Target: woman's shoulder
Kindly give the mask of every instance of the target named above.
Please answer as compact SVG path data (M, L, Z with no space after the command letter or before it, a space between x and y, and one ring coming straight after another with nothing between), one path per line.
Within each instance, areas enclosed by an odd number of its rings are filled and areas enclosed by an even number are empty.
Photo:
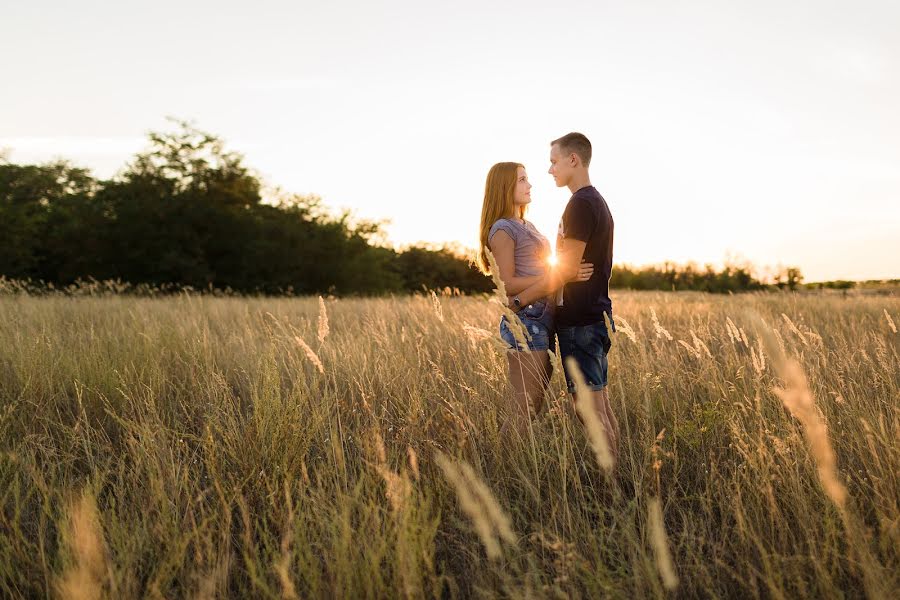
M500 218L493 223L490 229L489 238L493 236L497 231L502 230L504 231L514 239L521 225L510 219L504 218Z
M500 226L505 225L509 225L513 226L520 225L515 220L504 217L501 217L495 221L492 225L492 227Z

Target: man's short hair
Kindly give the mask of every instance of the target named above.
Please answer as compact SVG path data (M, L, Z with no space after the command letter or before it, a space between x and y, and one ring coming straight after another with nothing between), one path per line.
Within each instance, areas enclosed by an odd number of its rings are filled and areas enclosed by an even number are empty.
M585 167L588 167L591 161L592 151L591 143L585 135L577 132L571 132L551 142L551 146L558 145L562 153L567 155L573 153L577 154Z

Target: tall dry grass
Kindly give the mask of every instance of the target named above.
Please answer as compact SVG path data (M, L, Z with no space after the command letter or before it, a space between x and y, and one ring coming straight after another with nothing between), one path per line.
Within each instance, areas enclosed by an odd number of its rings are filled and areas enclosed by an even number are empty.
M597 464L603 447L586 432L567 398L560 372L554 373L550 401L527 438L499 436L508 389L505 358L495 339L501 308L487 299L432 296L370 300L250 299L185 295L165 298L28 296L0 295L0 598L49 596L194 598L389 597L835 598L892 597L900 585L900 367L897 298L784 295L615 294L617 329L610 358L610 397L621 427L618 462L610 474Z

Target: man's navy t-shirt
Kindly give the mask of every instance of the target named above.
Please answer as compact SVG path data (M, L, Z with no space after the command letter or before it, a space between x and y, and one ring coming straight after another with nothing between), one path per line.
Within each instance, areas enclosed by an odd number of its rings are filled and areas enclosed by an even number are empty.
M586 325L603 321L604 311L612 318L612 306L609 294L609 282L612 266L614 223L606 201L593 186L587 186L576 191L569 200L560 222L557 241L557 252L563 239L572 239L586 242L583 260L594 265L593 276L587 282L572 282L565 284L558 294L557 325L561 327Z

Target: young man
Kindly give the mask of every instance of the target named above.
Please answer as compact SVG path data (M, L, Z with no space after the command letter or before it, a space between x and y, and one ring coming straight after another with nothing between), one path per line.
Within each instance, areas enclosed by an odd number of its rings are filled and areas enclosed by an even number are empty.
M607 355L612 342L603 316L605 312L612 324L612 308L608 286L612 265L614 223L609 208L601 195L591 184L589 173L592 149L587 137L579 133L569 133L551 143L549 174L553 176L558 187L568 187L572 194L560 221L557 242L558 265L555 270L561 281L571 279L582 260L594 264L594 273L588 281L566 283L560 290L557 297L556 327L567 386L576 401L573 379L566 366L566 358L571 356L575 359L591 391L591 402L606 431L613 457L617 457L618 423L611 409L607 389ZM511 299L511 307L524 306L542 296L544 285L538 283Z

